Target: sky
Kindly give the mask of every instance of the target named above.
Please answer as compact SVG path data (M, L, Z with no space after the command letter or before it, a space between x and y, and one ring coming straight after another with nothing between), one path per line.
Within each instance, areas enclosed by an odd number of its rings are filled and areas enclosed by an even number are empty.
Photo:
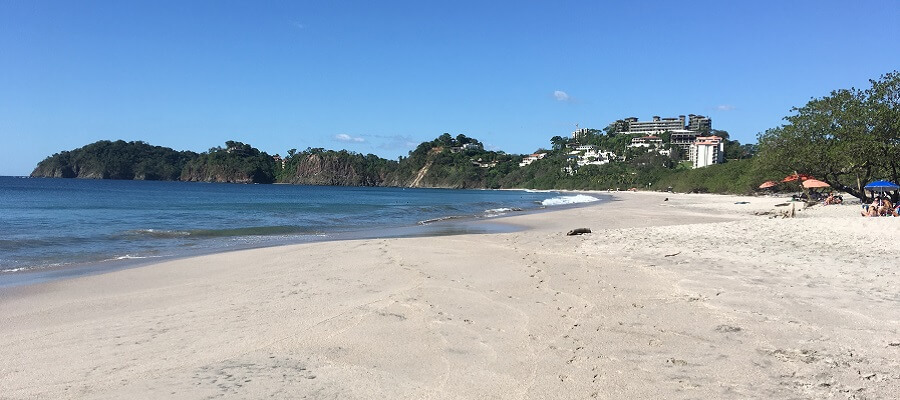
M793 108L838 89L867 87L869 80L900 68L900 0L850 1L455 1L89 1L8 0L0 3L0 175L27 175L46 156L101 140L141 140L151 144L200 152L236 139L272 154L310 147L342 149L394 159L445 132L477 138L489 149L521 154L548 147L550 137L570 135L575 127L600 129L620 118L701 114L712 118L713 128L725 130L742 143L754 143L758 134L781 124Z

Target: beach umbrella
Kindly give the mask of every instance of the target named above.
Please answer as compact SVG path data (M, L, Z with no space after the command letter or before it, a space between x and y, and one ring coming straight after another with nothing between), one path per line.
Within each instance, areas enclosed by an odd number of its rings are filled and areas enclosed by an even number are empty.
M819 180L813 179L808 179L802 182L803 187L808 188L820 188L829 187L831 186L827 183Z
M779 184L777 183L779 182L770 181L766 181L759 186L759 189L764 189L773 187Z
M883 180L878 180L880 181L875 181L868 184L863 189L875 192L885 192L900 189L900 185L898 185L889 181Z

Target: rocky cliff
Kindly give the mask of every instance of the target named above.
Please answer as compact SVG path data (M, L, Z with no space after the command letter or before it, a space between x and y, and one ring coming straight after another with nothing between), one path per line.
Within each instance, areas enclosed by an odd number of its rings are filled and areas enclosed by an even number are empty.
M383 159L370 159L365 156L343 152L328 151L320 153L296 155L286 166L281 181L286 183L314 185L349 186L391 186L394 181L390 176Z

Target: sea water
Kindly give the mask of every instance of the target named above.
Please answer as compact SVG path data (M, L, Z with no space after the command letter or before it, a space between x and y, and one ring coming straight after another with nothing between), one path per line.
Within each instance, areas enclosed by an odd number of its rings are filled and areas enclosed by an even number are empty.
M0 177L0 287L28 282L27 274L44 271L37 280L46 280L47 276L77 275L82 267L127 265L129 261L162 259L236 249L349 238L475 233L493 229L490 224L465 224L466 221L481 220L550 207L597 201L595 196L538 191L472 190L233 184Z

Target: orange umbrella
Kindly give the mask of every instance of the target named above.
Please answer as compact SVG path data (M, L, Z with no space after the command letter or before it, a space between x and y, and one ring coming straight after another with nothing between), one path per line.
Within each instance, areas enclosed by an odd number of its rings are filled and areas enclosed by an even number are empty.
M771 181L767 181L763 183L758 187L761 189L771 188L772 187L778 185L778 182Z
M810 178L802 182L803 187L808 188L819 188L830 187L830 185L825 182L818 180Z

